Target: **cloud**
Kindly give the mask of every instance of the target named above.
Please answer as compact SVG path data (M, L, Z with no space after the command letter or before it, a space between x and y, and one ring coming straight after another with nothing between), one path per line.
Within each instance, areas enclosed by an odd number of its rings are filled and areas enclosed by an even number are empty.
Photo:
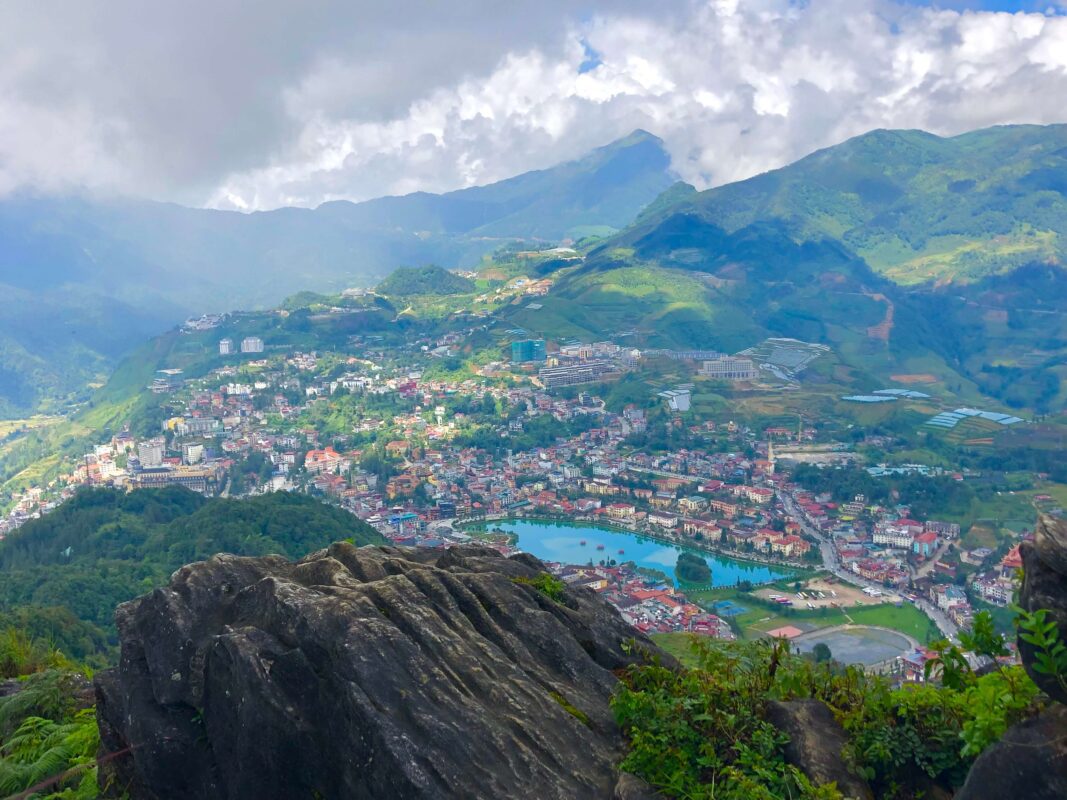
M234 3L199 0L169 7L121 0L103 5L24 0L0 33L0 192L26 186L54 192L82 186L220 207L250 209L423 190L444 191L498 179L574 157L641 126L663 136L678 174L702 187L747 177L874 127L917 127L945 135L1000 122L1067 122L1067 18L1051 13L1000 13L904 5L881 0L725 0L650 4L591 0L579 9L564 0L469 1L461 4L314 2L299 5L265 0L251 17Z

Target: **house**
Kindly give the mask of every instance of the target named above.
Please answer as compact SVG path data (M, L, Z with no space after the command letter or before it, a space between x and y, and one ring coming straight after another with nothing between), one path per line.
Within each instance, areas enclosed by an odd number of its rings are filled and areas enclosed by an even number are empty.
M338 468L342 460L342 456L334 450L333 446L328 446L322 450L317 449L308 451L305 457L304 467L309 474L316 475L325 472L333 472Z
M648 513L647 521L652 525L663 528L670 529L677 527L679 521L676 516L656 513Z
M713 499L709 504L711 509L718 512L728 519L732 519L736 516L738 509L737 504L731 503L725 501Z
M400 458L407 454L409 447L408 442L399 440L389 442L385 446L386 455L393 458Z
M605 510L608 517L617 520L628 520L633 519L636 509L632 504L622 503L609 504Z
M915 554L924 559L931 557L936 552L938 545L938 538L936 533L932 531L928 531L915 536L912 543L912 549Z
M708 507L708 501L704 498L697 495L682 498L678 502L679 509L684 513L689 514L698 514Z

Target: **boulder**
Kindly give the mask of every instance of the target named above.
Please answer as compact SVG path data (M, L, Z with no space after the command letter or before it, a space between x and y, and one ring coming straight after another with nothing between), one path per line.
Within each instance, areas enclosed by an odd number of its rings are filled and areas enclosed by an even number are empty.
M1019 604L1024 610L1033 611L1045 608L1048 612L1047 620L1057 622L1061 639L1067 639L1067 576L1059 572L1047 563L1036 545L1025 541L1019 548L1023 563L1024 577L1019 596ZM1057 680L1034 669L1034 647L1020 638L1018 644L1021 658L1024 666L1030 676L1039 687L1052 698L1062 703L1067 703L1067 693ZM1041 522L1047 525L1047 520L1043 517ZM1062 525L1062 521L1056 520L1056 525Z
M771 701L767 708L767 720L791 738L783 753L787 762L798 768L817 786L834 782L846 800L873 800L873 793L868 784L850 770L842 754L847 741L847 735L835 718L828 706L815 698L790 701Z
M492 549L470 546L441 551L385 547L358 548L341 542L295 563L277 557L245 558L223 555L180 569L166 586L120 607L116 615L121 641L120 666L96 676L103 762L101 785L109 795L164 800L171 798L471 798L534 797L544 799L610 798L618 792L616 766L625 748L609 707L617 671L639 658L638 649L656 650L593 591L568 589L559 603L526 582L545 570L529 555L507 559Z
M642 779L632 774L621 773L617 782L611 800L664 800L664 796Z
M1024 797L1028 800L1063 800L1067 795L1067 707L1054 705L1037 716L1012 726L998 742L987 749L974 763L962 788L956 795L956 800L1003 800L1007 798Z

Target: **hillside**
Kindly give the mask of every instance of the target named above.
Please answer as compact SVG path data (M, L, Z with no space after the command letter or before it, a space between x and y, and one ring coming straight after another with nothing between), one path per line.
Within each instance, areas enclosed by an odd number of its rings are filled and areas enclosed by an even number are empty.
M82 639L97 644L114 640L113 607L163 583L178 566L223 552L245 555L277 554L295 558L345 538L361 544L382 542L377 532L350 514L301 494L276 493L243 500L209 499L178 486L127 493L108 489L84 489L50 514L27 523L0 544L0 618L20 619L20 626L31 631L38 627L37 619L57 616L81 632ZM78 659L102 655L96 651L68 653Z
M633 226L589 250L581 268L560 270L553 291L538 310L506 309L509 321L549 336L603 337L629 331L650 345L737 350L772 335L830 344L849 369L852 383L869 390L897 375L920 376L964 398L978 391L1015 408L1055 411L1067 405L1067 274L1061 265L1067 242L1067 188L1056 179L1067 166L1067 126L993 128L947 139L912 131L875 131L753 179L699 193L680 183L649 205Z
M1061 263L1067 253L1067 125L1033 126L1022 125L988 128L945 139L920 131L877 130L815 153L785 167L746 180L693 195L645 222L651 226L684 209L732 233L759 221L782 220L797 239L834 238L866 261L874 270L903 285L933 282L965 282L1034 262Z
M378 285L376 290L379 294L404 296L409 295L431 294L448 295L475 291L475 285L472 281L435 265L420 268L404 267L397 269Z
M551 241L619 230L674 180L661 141L640 131L575 161L492 184L438 195L421 193L357 203L331 202L314 209L288 208L250 214L190 208L135 199L79 196L55 197L18 194L0 200L0 285L9 301L0 313L0 417L20 417L76 399L89 381L107 373L123 355L149 335L161 332L191 314L273 306L299 290L337 291L348 286L371 286L400 265L440 264L447 268L475 264L483 254L512 239L538 238Z

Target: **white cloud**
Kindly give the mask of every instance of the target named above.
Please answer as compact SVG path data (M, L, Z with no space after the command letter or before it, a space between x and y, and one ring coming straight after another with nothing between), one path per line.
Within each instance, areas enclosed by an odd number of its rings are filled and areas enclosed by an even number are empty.
M931 9L877 0L718 0L672 0L668 5L590 0L582 17L564 0L477 1L468 19L440 10L445 4L374 4L317 2L296 13L288 3L262 4L256 18L218 12L215 2L191 0L183 13L147 20L135 0L115 0L122 10L105 19L71 12L65 29L57 29L55 9L15 16L19 24L0 34L0 192L27 185L54 190L84 185L231 208L252 209L422 190L443 191L499 179L573 157L641 126L663 137L681 176L701 187L747 177L875 127L916 127L947 135L1001 122L1067 122L1067 18L1050 13L1011 14Z

